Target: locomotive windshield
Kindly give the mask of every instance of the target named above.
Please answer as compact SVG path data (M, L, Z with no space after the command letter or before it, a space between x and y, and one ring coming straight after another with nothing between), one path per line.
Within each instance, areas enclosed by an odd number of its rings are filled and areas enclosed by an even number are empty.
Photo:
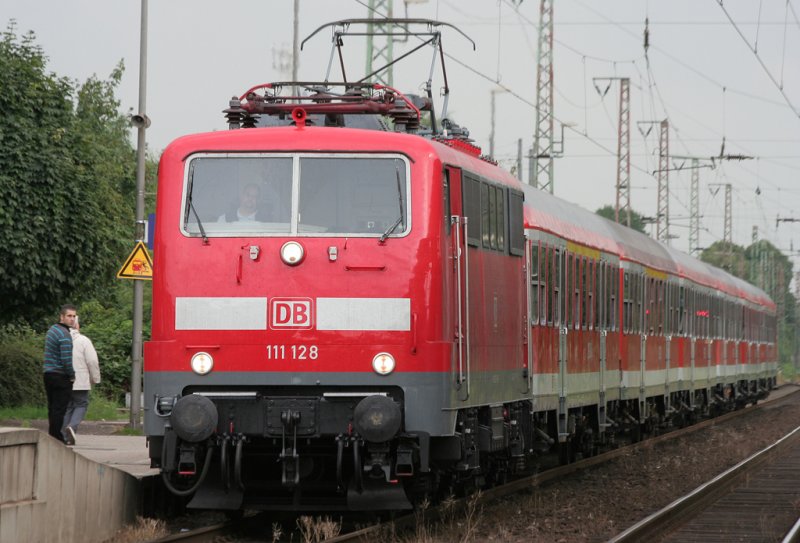
M343 155L250 156L209 155L194 157L189 163L184 201L183 227L186 234L216 237L275 235L349 235L371 237L402 236L408 231L407 162L400 157Z

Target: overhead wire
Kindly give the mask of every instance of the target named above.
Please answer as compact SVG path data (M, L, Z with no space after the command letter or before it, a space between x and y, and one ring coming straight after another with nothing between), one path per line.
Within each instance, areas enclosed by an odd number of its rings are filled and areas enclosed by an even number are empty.
M775 105L786 106L786 104L738 90L725 87L711 78L671 55L657 46L653 46L653 48L705 80L721 88L725 88L726 92L730 92L750 98ZM492 78L448 53L444 53L447 58L476 75L496 85L521 102L529 106L535 110L537 106L509 87L499 82L499 77ZM605 145L599 139L589 135L588 132L582 132L575 127L567 125L554 115L553 119L560 123L603 151L609 156L616 156L616 151ZM600 62L617 63L631 63L642 79L643 75L638 68L636 59L622 61L586 55L573 47L558 40L553 40L566 49L585 58ZM645 169L633 164L631 169L652 178L652 168ZM648 86L651 96L654 88L666 113L666 103L660 95L660 90L655 84L652 89ZM620 28L627 34L633 33L621 27L620 24L606 19L610 23ZM519 11L515 10L520 18L532 25L535 24L524 17ZM650 103L651 109L654 113L656 101L651 99ZM686 208L686 203L676 197L677 203ZM676 134L681 145L686 148L685 142ZM586 8L604 18L604 16L591 8ZM360 0L355 1L368 8L365 3ZM796 17L793 6L789 5L792 13ZM566 98L562 92L558 91L562 98ZM647 75L652 79L652 72ZM645 153L648 158L651 153ZM789 168L793 166L784 165ZM580 4L580 0L575 0ZM509 0L505 0L507 4ZM642 83L642 87L646 86Z
M796 116L800 119L800 111L793 104L783 88L783 85L778 83L775 78L767 67L763 60L756 50L751 46L747 39L733 20L728 11L724 5L723 0L717 0L720 7L730 22L733 27L754 55L772 83L776 86L778 90L783 97L787 104Z
M656 45L651 45L652 49L658 52L702 79L720 88L724 85L712 78L702 71L686 63L665 50ZM626 34L632 37L638 41L640 36L608 18L601 12L596 10L581 0L572 0L588 10L607 21L610 24L617 27ZM729 92L767 103L783 107L787 107L786 103L775 100L754 94L728 86Z

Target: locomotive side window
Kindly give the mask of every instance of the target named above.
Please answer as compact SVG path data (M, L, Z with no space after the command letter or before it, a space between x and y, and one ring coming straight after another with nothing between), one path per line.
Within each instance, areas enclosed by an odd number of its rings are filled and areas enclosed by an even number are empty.
M509 197L509 250L512 255L520 256L524 254L524 231L523 206L524 194L510 189L508 193Z
M490 206L490 187L484 183L480 183L481 203L481 224L482 246L487 249L492 248L492 240L494 236L492 229L493 225L491 220L492 214L493 202Z
M505 196L506 190L485 182L479 182L480 190L480 224L481 246L486 249L505 252L506 206ZM521 245L518 254L524 253L524 246ZM521 236L524 240L521 222L519 226ZM520 207L520 220L521 218L521 205Z
M506 225L505 210L505 190L500 187L496 187L494 188L496 195L495 206L496 228L496 236L497 244L496 248L500 251L505 251L505 229Z
M473 246L480 246L481 242L482 219L481 212L481 204L480 183L476 178L466 172L462 178L463 208L464 214L468 220L467 233L468 243Z
M489 247L494 250L498 250L498 228L496 212L497 208L497 203L496 199L497 193L496 188L491 186L483 185L487 189L488 197L488 211L489 233Z
M442 179L443 183L443 208L445 232L449 236L451 229L451 215L452 215L450 203L450 170L446 167L443 171Z

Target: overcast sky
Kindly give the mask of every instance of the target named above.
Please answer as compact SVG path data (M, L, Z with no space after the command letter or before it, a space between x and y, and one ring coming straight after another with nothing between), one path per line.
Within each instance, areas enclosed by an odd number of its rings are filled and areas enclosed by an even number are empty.
M776 217L800 219L800 0L725 0L723 9L716 0L555 0L554 108L557 121L574 125L565 131L564 156L555 161L555 194L592 210L615 201L618 89L614 83L602 97L592 79L611 76L631 78L632 208L646 215L655 215L658 131L643 136L637 123L670 119L670 154L708 157L719 154L725 136L725 153L748 155L754 159L700 170L701 248L723 237L724 190L713 184L733 184L733 241L749 245L753 227L784 251L800 251L800 223L782 223L776 229ZM164 0L149 2L149 35L147 113L153 122L148 132L149 149L158 153L173 139L184 134L227 128L221 113L230 98L259 83L289 79L286 64L292 48L292 0L250 1ZM538 0L523 0L517 10L511 0L417 0L407 8L410 17L437 19L457 26L477 43L476 51L460 34L445 29L443 37L451 95L448 112L488 153L490 126L490 93L498 81L513 92L496 94L497 112L495 154L505 168L514 166L520 137L527 154L534 134ZM3 0L0 4L0 23L16 20L18 35L32 30L49 59L48 70L83 81L94 74L105 79L121 59L127 68L118 94L125 112L138 109L140 6L139 0ZM299 33L301 40L325 23L338 19L367 17L368 0L300 0ZM672 246L687 251L690 170L670 171ZM310 41L300 56L299 79L323 80L330 53L330 31L323 31ZM428 76L432 56L426 50L403 61L395 71L394 86L404 92L418 92ZM365 65L363 38L350 37L344 47L350 80L363 76ZM643 45L644 20L649 17L649 69ZM403 16L405 3L394 0L394 16ZM441 70L437 67L433 88L442 88ZM396 57L409 45L395 44ZM685 161L673 160L672 167L679 168ZM331 79L341 78L336 68Z

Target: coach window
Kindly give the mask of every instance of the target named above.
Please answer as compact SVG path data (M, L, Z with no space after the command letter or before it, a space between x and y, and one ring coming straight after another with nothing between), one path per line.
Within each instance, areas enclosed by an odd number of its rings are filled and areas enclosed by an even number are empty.
M623 277L623 315L622 319L623 325L623 333L629 333L630 315L630 310L629 306L630 300L630 278L628 272L624 272Z
M657 299L656 303L657 307L656 322L657 335L664 335L664 324L665 306L666 306L664 297L665 295L665 282L659 279L657 282Z
M558 308L559 279L560 269L558 264L560 256L558 249L551 248L548 250L549 266L548 280L549 286L549 294L547 308L548 316L547 320L549 325L554 326L558 326Z
M547 324L547 315L548 293L549 285L551 280L549 276L549 267L548 255L552 258L551 252L545 245L541 245L539 251L540 257L540 261L539 265L540 269L539 296L539 311L537 317L541 325Z
M591 328L592 302L593 276L592 278L592 259L584 259L583 285L582 313L581 322L582 326L585 330Z
M557 314L557 324L565 328L568 327L568 315L567 310L569 299L568 281L569 277L569 269L566 251L559 251L559 256L557 263L559 270L559 274L558 278L559 284L559 290Z
M740 320L740 324L739 322L740 327L738 331L739 335L739 340L742 341L746 339L746 320L747 310L744 304L741 304L739 310Z
M634 298L635 304L634 308L635 318L634 322L635 332L640 333L644 333L644 293L644 279L645 277L643 273L638 273L634 275Z
M645 317L645 332L652 336L654 332L654 318L656 313L655 308L655 297L654 278L645 276L645 290L646 288L645 297L646 304Z
M606 292L605 301L607 305L605 310L606 328L612 331L617 331L619 326L618 319L617 307L619 279L619 271L617 267L609 263L607 264L605 281L606 283Z
M673 328L672 317L673 319L672 296L672 286L666 279L664 282L664 300L663 323L663 331L664 335L670 335L670 333Z
M587 280L587 292L586 309L587 313L586 320L586 325L589 330L594 329L594 315L595 277L596 270L595 268L596 264L594 260L590 258L591 259L587 259L587 272L586 276Z
M565 328L573 328L572 320L573 316L574 294L572 289L574 288L574 257L572 253L564 252L564 267L562 275L564 279L562 283L563 300L562 309L562 322Z
M572 262L571 269L573 296L572 318L573 326L576 330L580 328L580 314L581 292L582 285L581 282L581 258L576 255L574 257L570 255Z
M594 272L594 278L593 301L594 301L593 318L594 328L598 330L605 327L603 321L603 304L602 300L604 295L603 292L603 276L605 264L602 260L595 261Z
M579 302L578 310L576 313L576 328L586 329L586 297L588 292L587 277L587 269L588 263L585 257L576 257L576 286L579 293Z

